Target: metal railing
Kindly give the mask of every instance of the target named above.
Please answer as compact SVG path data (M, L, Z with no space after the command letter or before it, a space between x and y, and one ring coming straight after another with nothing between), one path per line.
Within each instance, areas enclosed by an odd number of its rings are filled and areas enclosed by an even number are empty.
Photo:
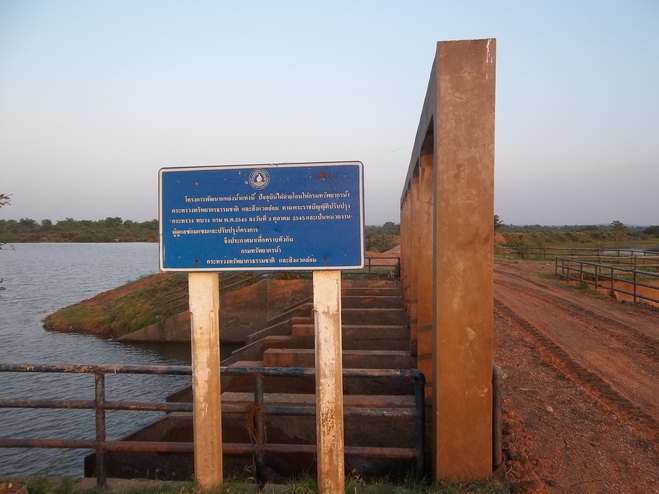
M552 260L558 257L577 257L581 258L594 256L596 258L608 258L612 257L621 259L637 257L642 258L646 256L654 257L656 263L657 258L657 252L635 249L597 248L585 248L538 247L522 246L511 246L495 245L495 254L500 255L503 259L514 258L531 259Z
M95 398L90 400L20 399L0 399L0 408L90 409L95 411L95 439L36 439L0 438L0 448L53 448L94 450L96 454L95 475L98 486L105 486L107 481L106 452L120 452L194 453L194 444L189 442L127 441L108 441L106 437L106 411L192 412L192 403L123 401L106 401L105 378L107 374L137 374L192 375L191 366L85 365L47 364L0 364L0 372L45 373L86 373L95 375ZM222 443L223 454L254 455L257 481L262 485L266 480L264 453L316 453L316 446L307 444L267 444L265 437L265 415L307 416L316 414L315 406L281 405L264 405L264 390L263 379L267 376L302 377L315 376L315 370L310 368L221 367L221 374L225 376L254 376L254 407L253 424L247 424L255 430L253 444ZM422 372L415 369L343 369L344 377L374 378L391 377L409 377L414 383L415 409L396 408L344 407L344 415L349 416L388 417L415 417L414 431L415 443L412 448L352 446L344 448L346 455L380 458L399 458L414 459L417 476L423 475L424 463L424 392L425 378Z
M659 267L659 256L657 255L641 254L635 255L624 254L619 256L611 255L583 255L572 257L581 260L593 262L599 264L611 266L627 266L633 269L637 269L642 268L646 270L650 269L655 270Z
M369 256L365 258L365 266L362 271L370 275L380 268L389 269L386 274L387 278L397 280L400 278L400 256L393 256L373 257Z
M642 299L659 305L659 273L629 268L566 257L557 257L555 261L555 276L566 281L574 281L597 288L603 288L613 292L621 293L632 297L634 304ZM640 286L658 295L652 297L638 292ZM624 288L631 285L631 290ZM658 284L656 285L647 282L654 282Z
M230 273L226 272L220 273L220 279L221 293L227 293L249 285L263 279L265 272L247 272L242 272ZM188 287L186 283L163 296L163 317L169 317L181 312L188 310Z

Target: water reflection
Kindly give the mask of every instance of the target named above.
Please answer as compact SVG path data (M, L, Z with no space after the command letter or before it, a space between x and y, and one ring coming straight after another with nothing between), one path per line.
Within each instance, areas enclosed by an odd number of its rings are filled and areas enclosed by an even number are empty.
M133 244L15 244L15 250L1 250L0 255L0 276L4 290L0 292L0 361L8 363L61 363L153 365L190 365L190 345L139 343L126 344L82 334L69 334L43 330L42 321L49 313L130 281L157 271L158 251L156 244L137 243ZM0 437L27 438L59 438L94 439L94 413L87 410L67 410L1 409L0 414ZM19 398L94 399L94 375L68 374L34 374L0 373L0 398ZM82 475L82 459L88 450L0 449L0 475L21 475L47 473L55 475ZM190 376L119 375L107 377L107 397L112 400L157 401L190 382ZM108 439L117 439L139 426L160 417L163 413L108 412Z

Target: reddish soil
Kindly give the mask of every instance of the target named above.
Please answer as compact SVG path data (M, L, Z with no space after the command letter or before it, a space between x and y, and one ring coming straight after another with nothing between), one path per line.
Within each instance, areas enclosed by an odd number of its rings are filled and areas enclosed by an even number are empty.
M500 473L510 482L513 492L585 493L659 493L659 309L619 302L612 298L569 287L553 278L553 264L522 262L500 262L495 265L495 360L504 370L504 448L505 460Z

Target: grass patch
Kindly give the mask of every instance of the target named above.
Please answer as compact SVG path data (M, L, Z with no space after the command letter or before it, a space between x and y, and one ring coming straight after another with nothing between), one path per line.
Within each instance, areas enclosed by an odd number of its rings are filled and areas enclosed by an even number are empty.
M318 491L316 480L312 475L294 478L283 484L266 484L261 491L256 483L239 479L229 479L217 488L206 490L191 482L154 482L152 484L115 489L84 488L71 478L41 478L24 482L29 494L107 494L111 493L134 494L256 494L260 492L287 494L313 494ZM494 479L479 481L434 484L414 479L401 482L391 482L385 479L372 481L366 481L358 477L349 477L345 484L345 492L351 494L509 494L510 492L500 480Z
M117 289L102 293L93 298L64 308L48 316L44 322L44 328L65 331L88 331L95 332L109 336L120 336L134 331L159 321L165 312L171 294L183 290L187 285L187 274L176 274L159 278L152 277L141 278ZM154 278L154 282L148 279Z

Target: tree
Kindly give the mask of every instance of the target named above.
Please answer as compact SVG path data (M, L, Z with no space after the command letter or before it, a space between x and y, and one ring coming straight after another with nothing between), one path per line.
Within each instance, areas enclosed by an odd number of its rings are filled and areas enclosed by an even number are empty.
M123 220L119 217L108 217L104 220L101 220L104 225L109 228L117 228L122 226L123 222Z
M0 194L0 207L7 205L10 205L10 195L12 194Z
M28 218L21 218L19 221L19 225L21 230L32 230L37 226L37 222L35 220Z
M381 233L387 234L390 235L399 235L400 233L400 225L389 221L384 224L381 228Z
M656 226L651 226L644 229L643 232L645 234L650 235L655 237L659 237L659 226L654 225Z
M617 220L614 220L610 225L611 230L612 230L618 234L625 234L627 231L627 226L623 223Z
M494 229L496 230L501 228L506 225L500 220L500 219L498 215L494 215Z
M623 239L627 235L628 231L627 226L623 223L617 220L616 220L611 223L610 227L613 232L616 239L619 240Z

